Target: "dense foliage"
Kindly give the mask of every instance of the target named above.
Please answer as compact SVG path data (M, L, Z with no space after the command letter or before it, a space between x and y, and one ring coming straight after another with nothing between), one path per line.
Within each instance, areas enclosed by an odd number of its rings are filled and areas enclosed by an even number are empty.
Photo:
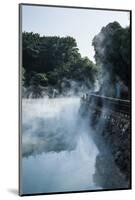
M130 27L122 28L118 22L112 22L114 23L109 23L107 26L102 28L99 34L95 36L93 40L93 44L95 51L95 58L98 65L101 66L102 74L105 81L107 80L114 85L118 80L118 79L122 81L125 86L129 89L130 89L131 69L131 65L130 60L131 62L130 54L131 56L130 47Z
M118 89L127 93L126 98L128 98L130 91L131 68L130 35L130 27L122 28L118 22L113 22L102 28L100 32L93 38L92 45L94 45L96 65L86 57L82 58L80 53L75 39L69 36L65 37L51 36L40 36L39 34L30 32L30 33L24 31L22 35L23 53L22 84L27 91L37 93L39 97L42 91L41 90L45 88L51 87L57 89L60 94L63 90L63 86L70 89L73 81L81 88L83 86L85 89L90 90L94 87L95 81L97 78L97 74L101 75L99 79L103 81L100 84L100 92L106 95L118 98L123 98L123 95L118 95Z
M77 81L89 87L89 88L93 86L95 78L96 72L97 71L95 65L86 57L82 58L78 50L76 42L74 38L70 37L47 37L32 33L24 32L23 35L23 61L24 75L23 82L25 87L34 86L56 86L60 88L63 79L65 79Z

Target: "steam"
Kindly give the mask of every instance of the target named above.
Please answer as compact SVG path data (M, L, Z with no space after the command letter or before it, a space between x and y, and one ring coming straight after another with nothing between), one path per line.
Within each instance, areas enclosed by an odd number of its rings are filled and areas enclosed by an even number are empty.
M78 138L78 143L76 149L72 151L63 151L58 153L54 152L45 153L41 154L37 157L32 156L28 159L24 157L23 166L23 189L25 193L52 192L76 191L87 190L93 190L101 188L95 185L93 181L93 175L95 171L95 156L99 153L95 147L94 143L84 136L84 139L81 137Z
M23 99L23 125L22 148L23 161L22 164L22 187L23 193L27 194L31 193L50 192L78 191L83 190L93 190L101 188L95 185L93 181L93 175L95 171L95 167L96 157L98 155L98 151L90 135L88 121L82 118L79 111L80 105L80 98L74 97L68 97L64 98L48 99L47 98L35 100L36 99Z
M23 85L22 90L22 97L25 98L38 98L36 99L43 98L48 98L65 97L75 97L73 96L79 97L86 93L86 92L88 93L95 90L97 86L97 82L95 80L95 83L91 83L91 79L90 81L88 78L84 81L80 81L69 79L64 77L58 84L54 86L50 86L50 85L45 87L41 86L36 86L32 85L26 88Z
M70 151L75 149L77 144L77 139L80 134L80 129L78 129L78 125L80 120L79 117L80 117L78 112L80 104L79 102L79 98L69 98L68 101L64 98L58 99L43 99L33 100L31 99L23 100L23 127L22 148L22 152L23 156L35 155L44 152L48 152L52 151L57 152L63 151L65 150Z

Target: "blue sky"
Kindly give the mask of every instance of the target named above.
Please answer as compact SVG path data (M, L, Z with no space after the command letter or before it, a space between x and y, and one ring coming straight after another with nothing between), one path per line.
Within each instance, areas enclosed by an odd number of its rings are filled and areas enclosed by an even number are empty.
M128 25L129 25L129 13L125 11L112 11L98 10L94 10L66 8L47 7L37 6L29 6L23 5L22 12L22 30L25 31L37 33L47 36L71 36L75 38L76 39L79 50L82 56L87 56L92 60L94 61L94 50L91 44L92 42L93 37L100 32L101 28L111 22L117 21L124 27Z

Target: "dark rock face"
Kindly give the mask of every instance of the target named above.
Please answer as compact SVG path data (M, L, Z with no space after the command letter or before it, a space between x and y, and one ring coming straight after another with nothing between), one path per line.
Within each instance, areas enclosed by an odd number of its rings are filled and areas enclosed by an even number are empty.
M96 169L94 177L95 183L106 189L130 188L131 170L131 142L130 135L131 137L130 124L130 101L121 100L110 98L102 97L95 95L91 95L90 97L82 101L82 114L85 115L86 113L90 120L90 126L92 130L92 135L95 142L100 152L96 159Z

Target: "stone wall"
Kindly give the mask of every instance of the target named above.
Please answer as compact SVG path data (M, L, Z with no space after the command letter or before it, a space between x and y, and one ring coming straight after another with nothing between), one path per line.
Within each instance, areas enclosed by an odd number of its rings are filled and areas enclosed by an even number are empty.
M101 187L109 189L110 188L129 188L131 179L131 156L130 154L131 150L131 146L130 113L130 101L111 98L95 95L93 94L82 99L82 105L81 109L82 115L89 117L89 122L92 129L91 133L94 140L98 148L100 153L97 157L96 162L96 171L94 176L95 182L97 182Z

